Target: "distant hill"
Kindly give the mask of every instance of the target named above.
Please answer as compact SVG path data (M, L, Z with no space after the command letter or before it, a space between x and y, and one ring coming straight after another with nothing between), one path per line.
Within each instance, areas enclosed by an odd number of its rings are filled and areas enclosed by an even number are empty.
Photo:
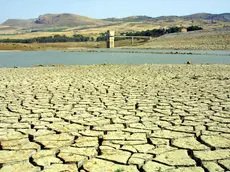
M33 29L56 28L72 28L76 27L87 28L95 28L99 27L102 28L106 26L112 25L116 25L120 23L139 22L153 23L157 21L168 22L172 22L177 23L179 20L179 22L192 21L204 20L230 22L230 13L217 14L203 13L199 13L190 15L182 16L165 16L153 17L142 15L144 16L138 15L140 16L131 16L123 18L115 18L99 19L95 19L87 17L74 14L64 13L62 14L49 14L41 15L37 18L33 19L10 19L1 24L2 28L0 30L4 30L11 29L13 28L17 30L24 29Z
M64 14L49 14L41 15L36 19L30 19L26 20L18 19L10 19L1 24L7 26L9 26L25 28L32 28L51 27L67 27L84 26L95 25L99 26L108 24L109 22L103 20L95 19L87 17L74 14L62 13Z
M219 14L214 14L206 17L208 18L205 19L210 20L215 20L229 22L230 20L230 13L225 13L221 14L217 15Z
M130 17L120 18L112 18L102 19L106 21L117 22L135 22L146 21L150 21L154 19L154 18L147 16L128 16Z
M8 20L1 24L2 25L14 27L28 27L32 25L35 20L36 19L8 19Z
M101 25L108 24L108 22L102 20L94 19L87 17L74 14L71 14L66 13L62 14L48 14L39 16L39 17L35 22L36 24L40 24L56 26L74 26L91 25Z
M144 16L133 16L122 18L110 18L104 19L105 21L118 22L135 22L148 21L152 21L169 20L181 19L188 20L214 20L221 21L230 22L230 13L217 14L203 13L197 13L195 14L183 16L163 16L152 18L154 17Z
M186 20L201 20L199 19L208 20L206 19L214 14L206 13L198 13L189 15L179 17Z

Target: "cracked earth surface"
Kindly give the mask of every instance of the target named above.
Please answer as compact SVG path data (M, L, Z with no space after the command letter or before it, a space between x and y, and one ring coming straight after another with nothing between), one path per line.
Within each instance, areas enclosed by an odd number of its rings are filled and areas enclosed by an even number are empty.
M51 67L19 69L0 69L0 172L21 171L27 172L46 171L113 172L147 172L162 171L179 172L226 171L230 170L230 65L94 65L96 66Z

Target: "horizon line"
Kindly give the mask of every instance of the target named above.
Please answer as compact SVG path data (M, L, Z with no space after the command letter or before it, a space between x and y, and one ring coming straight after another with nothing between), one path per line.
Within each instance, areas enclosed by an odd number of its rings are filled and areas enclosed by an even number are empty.
M183 15L166 15L152 16L144 14L132 15L124 17L114 17L98 18L91 17L84 15L77 14L75 13L64 12L60 13L47 13L41 14L37 17L29 18L9 18L4 21L11 20L29 20L36 19L40 16L45 15L53 15L64 14L68 14L77 15L90 18L95 19L102 19L100 20L114 18L119 19L131 17L140 16L144 16L153 18L162 17L173 16L177 17L186 16L197 14L210 14L215 15L226 14L230 14L230 12L217 13L201 12L194 13Z

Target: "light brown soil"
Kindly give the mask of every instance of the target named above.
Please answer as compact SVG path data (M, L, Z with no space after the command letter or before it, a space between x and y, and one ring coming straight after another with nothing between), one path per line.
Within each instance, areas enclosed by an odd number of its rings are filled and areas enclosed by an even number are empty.
M12 69L0 69L0 172L19 171L47 171L114 172L122 171L126 172L183 171L230 171L230 65L93 65L91 66L66 66Z

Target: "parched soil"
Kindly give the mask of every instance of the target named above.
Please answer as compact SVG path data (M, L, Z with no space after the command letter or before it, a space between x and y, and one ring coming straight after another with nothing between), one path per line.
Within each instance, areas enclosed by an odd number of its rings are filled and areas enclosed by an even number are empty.
M105 47L105 43L89 42L69 42L65 43L33 43L29 44L13 43L0 43L0 50L13 50L28 51L32 51L49 50L66 50L74 48L100 48Z
M0 50L11 50L30 51L51 50L63 50L65 51L77 49L82 48L80 49L89 48L96 48L94 49L102 48L106 48L106 42L104 41L102 42L73 42L55 43L33 43L29 44L13 43L0 43ZM123 47L129 45L131 45L131 40L118 40L120 41L115 41L115 47ZM134 46L139 45L143 45L145 42L142 40L136 40Z
M36 171L49 171L112 172L143 172L166 171L175 172L188 171L225 171L230 170L230 65L92 65L90 66L65 66L7 69L0 69L0 172L23 171L27 172Z

